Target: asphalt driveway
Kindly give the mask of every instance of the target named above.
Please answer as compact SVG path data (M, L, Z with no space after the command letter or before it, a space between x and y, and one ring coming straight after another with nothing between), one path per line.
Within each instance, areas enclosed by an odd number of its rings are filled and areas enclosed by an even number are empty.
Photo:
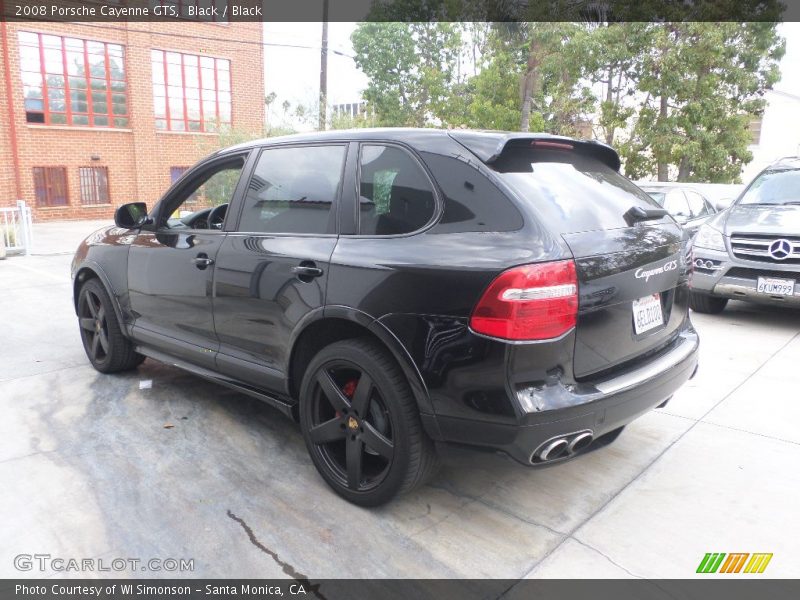
M383 508L368 510L349 505L329 491L309 461L298 427L276 411L254 400L150 359L128 375L104 376L94 371L85 359L71 302L70 252L94 224L81 223L36 224L34 255L0 261L0 546L0 577L89 576L93 573L21 572L14 567L15 555L42 553L65 558L194 559L194 577L528 577L691 577L706 552L769 552L775 555L762 577L793 577L800 562L800 538L792 533L800 497L800 313L734 303L720 316L692 315L702 339L700 372L664 409L654 411L629 426L614 444L558 467L532 471L495 455L451 456L434 483ZM114 576L144 575L127 568ZM181 574L146 572L151 577Z

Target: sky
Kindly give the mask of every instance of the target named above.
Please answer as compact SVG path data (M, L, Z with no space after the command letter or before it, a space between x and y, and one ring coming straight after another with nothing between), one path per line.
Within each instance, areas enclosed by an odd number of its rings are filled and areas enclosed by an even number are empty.
M308 48L293 48L265 46L265 82L266 94L273 92L278 95L271 112L271 122L280 122L282 115L281 104L287 100L291 103L290 113L298 103L308 105L315 102L319 92L320 52L322 24L302 22L298 23L265 23L264 39L265 43L287 44L312 47ZM360 94L367 84L366 78L356 67L352 58L353 52L349 37L355 27L355 23L329 23L328 32L329 59L328 64L328 94L329 104L357 102L361 98ZM295 124L298 129L303 124ZM336 51L348 55L343 56Z
M310 48L295 48L271 46L265 46L265 80L266 94L274 92L278 95L271 111L271 122L279 122L282 118L281 104L287 100L291 103L290 113L299 104L309 105L315 102L318 95L319 83L321 29L322 25L318 22L282 23L264 23L264 41L268 44L284 44L306 46ZM350 22L329 23L328 99L330 104L357 102L367 83L366 77L356 67L352 58L353 52L349 37L357 24ZM778 26L780 33L786 38L787 52L781 64L782 78L774 89L800 97L800 23L784 23ZM293 123L296 129L312 129L314 124Z
M778 28L780 33L786 40L786 53L781 63L781 69L782 77L780 82L776 84L775 89L795 95L800 96L800 23L795 22L780 24Z

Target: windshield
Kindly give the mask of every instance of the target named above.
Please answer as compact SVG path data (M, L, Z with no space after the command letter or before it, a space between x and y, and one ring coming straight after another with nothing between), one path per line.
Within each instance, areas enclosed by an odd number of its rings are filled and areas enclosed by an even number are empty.
M636 206L647 209L657 207L656 202L642 190L615 171L598 160L578 153L553 150L515 148L503 152L493 165L500 178L513 188L521 199L531 204L547 223L562 233L615 229L630 227L624 216L629 209Z
M765 172L758 176L748 188L739 201L739 205L777 205L800 204L800 169L795 168Z
M655 200L660 206L664 206L665 196L665 192L655 191L651 191L645 190L649 196Z

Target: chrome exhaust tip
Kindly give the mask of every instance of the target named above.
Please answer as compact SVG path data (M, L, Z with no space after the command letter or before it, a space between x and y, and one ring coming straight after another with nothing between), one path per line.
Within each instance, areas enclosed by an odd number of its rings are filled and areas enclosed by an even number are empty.
M592 443L593 439L593 435L591 431L585 431L575 436L569 443L568 448L568 452L572 454L581 450L587 447Z
M546 444L538 454L538 458L543 462L557 458L564 454L567 450L569 444L565 438L558 438Z

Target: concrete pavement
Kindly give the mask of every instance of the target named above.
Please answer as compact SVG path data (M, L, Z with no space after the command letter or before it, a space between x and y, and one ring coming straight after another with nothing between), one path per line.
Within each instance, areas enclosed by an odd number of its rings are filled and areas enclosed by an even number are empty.
M195 570L182 574L201 577L398 577L640 577L691 578L705 552L772 552L774 556L763 577L794 577L800 560L800 541L791 531L800 497L800 409L796 400L800 373L800 313L732 303L721 316L692 315L702 338L700 372L664 409L654 411L630 425L614 444L558 467L532 471L495 455L451 456L433 484L375 511L353 507L330 492L312 467L296 424L256 401L149 359L132 373L107 377L94 371L84 356L70 299L69 251L98 224L36 224L34 257L11 257L0 264L0 514L4 515L0 545L0 576L94 576L90 573L18 572L12 562L19 553L46 553L63 558L193 558ZM140 575L129 568L113 575ZM155 577L182 573L146 572Z

